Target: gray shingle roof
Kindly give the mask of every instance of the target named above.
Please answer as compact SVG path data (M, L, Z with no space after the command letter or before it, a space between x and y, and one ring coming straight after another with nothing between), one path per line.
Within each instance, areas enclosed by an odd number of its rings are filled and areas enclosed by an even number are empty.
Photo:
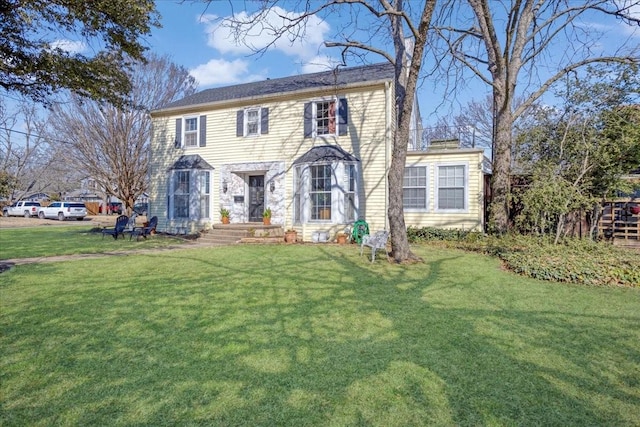
M337 161L359 161L356 157L347 152L340 147L335 145L324 145L312 148L293 162L294 165L305 163L326 162Z
M168 169L171 170L196 169L201 169L210 170L214 169L211 165L204 160L201 156L196 154L194 155L183 155Z
M382 80L390 80L394 78L394 66L388 62L370 65L345 68L340 68L336 72L332 71L286 77L230 86L208 89L168 104L158 111L164 110L245 98L298 91L300 90L336 86L341 86L353 83Z

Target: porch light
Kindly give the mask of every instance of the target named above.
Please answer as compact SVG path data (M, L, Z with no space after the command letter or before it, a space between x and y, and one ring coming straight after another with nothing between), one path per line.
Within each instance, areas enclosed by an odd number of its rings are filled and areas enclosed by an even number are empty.
M272 194L275 190L275 183L276 182L272 181L270 183L270 191Z
M222 187L223 193L225 193L226 194L228 190L228 184L226 179L224 179L222 183Z

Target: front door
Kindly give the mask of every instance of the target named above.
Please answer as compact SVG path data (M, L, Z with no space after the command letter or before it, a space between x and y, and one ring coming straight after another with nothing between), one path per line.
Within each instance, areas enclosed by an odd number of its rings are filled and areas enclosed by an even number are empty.
M254 175L249 177L249 222L262 222L264 209L264 175Z

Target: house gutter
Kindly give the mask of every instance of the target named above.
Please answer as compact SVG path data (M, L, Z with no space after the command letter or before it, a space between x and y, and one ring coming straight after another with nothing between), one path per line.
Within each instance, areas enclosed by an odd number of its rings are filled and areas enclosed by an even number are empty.
M238 105L254 104L273 99L274 100L280 99L284 96L298 96L302 97L311 93L327 92L328 90L341 91L353 89L378 86L383 84L388 87L390 83L390 79L380 79L376 80L351 83L339 86L320 86L284 92L279 92L262 95L239 98L235 98L199 104L192 104L171 108L163 108L149 112L152 118L174 115L187 112L191 113L197 111L206 111Z

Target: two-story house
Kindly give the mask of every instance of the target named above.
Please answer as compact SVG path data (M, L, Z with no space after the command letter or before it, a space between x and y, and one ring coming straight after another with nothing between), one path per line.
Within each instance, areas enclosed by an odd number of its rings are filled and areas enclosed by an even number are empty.
M271 208L272 223L295 229L305 241L316 231L325 231L333 235L358 219L365 219L373 230L387 228L388 195L390 191L404 191L407 224L418 226L430 225L481 229L483 225L484 187L484 157L481 149L410 150L403 189L389 189L387 179L396 116L394 98L394 68L389 64L375 64L204 90L152 112L154 131L151 147L149 215L159 216L158 230L172 232L182 228L194 232L220 222L218 211L223 208L230 210L232 223L261 222L264 209ZM411 141L410 148L419 148L420 141Z

